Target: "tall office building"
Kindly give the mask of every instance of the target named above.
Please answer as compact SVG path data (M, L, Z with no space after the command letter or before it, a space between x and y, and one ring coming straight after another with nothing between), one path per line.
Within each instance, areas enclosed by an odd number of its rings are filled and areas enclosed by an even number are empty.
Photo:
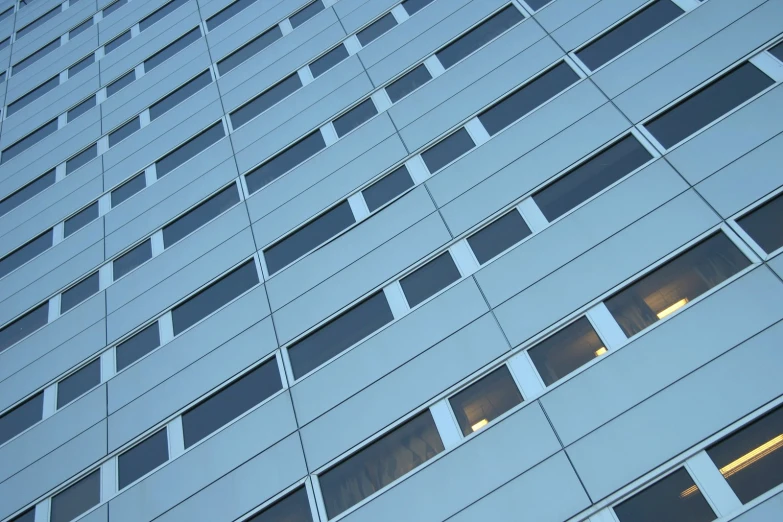
M771 522L783 520L783 259L783 28L783 0L117 0L4 0L0 9L2 125L0 129L0 522L482 522L486 521L575 522Z

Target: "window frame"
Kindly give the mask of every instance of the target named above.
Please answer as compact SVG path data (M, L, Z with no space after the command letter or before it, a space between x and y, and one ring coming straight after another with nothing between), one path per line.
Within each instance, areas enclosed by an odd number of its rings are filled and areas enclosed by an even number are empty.
M783 184L733 214L725 220L731 228L752 250L761 260L766 261L770 260L783 252L783 245L769 253L765 252L763 248L745 231L739 223L740 220L761 207L768 202L783 194Z

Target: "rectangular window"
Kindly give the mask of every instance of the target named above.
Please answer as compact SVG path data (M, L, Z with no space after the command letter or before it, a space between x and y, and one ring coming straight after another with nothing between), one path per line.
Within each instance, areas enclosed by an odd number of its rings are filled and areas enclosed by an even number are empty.
M62 314L76 306L95 294L99 291L99 273L96 272L84 279L61 294L61 298L60 313Z
M512 94L481 113L478 117L488 133L492 136L548 101L572 85L579 81L579 77L567 63L562 62L529 82Z
M160 346L160 340L158 322L155 322L137 333L116 347L116 366L118 372Z
M17 99L8 105L7 110L7 116L10 116L39 98L59 85L59 75L50 79L25 95Z
M600 152L535 194L533 200L547 219L551 222L603 190L652 159L651 155L634 136L629 135Z
M385 176L361 192L369 211L372 212L384 205L410 188L415 185L406 167L403 165Z
M681 308L689 302L726 280L750 265L749 261L723 232L719 232L687 250L605 301L607 307L626 335L630 337Z
M225 135L222 123L223 122L219 121L198 135L192 138L156 162L156 174L158 178L162 177L194 157L224 137Z
M294 377L299 378L373 333L393 320L393 315L383 292L381 291L371 296L330 321L288 348L288 353Z
M463 127L420 154L429 171L433 174L476 146L466 129Z
M53 231L51 228L15 250L0 260L0 277L3 277L48 249L53 245Z
M663 479L655 483L613 508L620 522L640 522L655 521L678 522L709 522L717 518L696 484L683 467Z
M670 0L657 0L652 3L575 53L578 58L591 70L595 70L619 55L664 26L685 12Z
M158 101L149 108L150 120L152 121L193 95L211 83L212 79L209 71L207 70Z
M408 14L410 16L411 16L428 5L435 0L404 0L401 4Z
M184 436L184 447L188 448L264 401L282 388L282 384L276 359L273 358L233 382L186 412L182 416L182 425Z
M524 19L522 13L514 5L509 5L477 26L461 36L456 40L436 53L436 56L446 70Z
M745 63L700 89L662 114L645 124L646 129L666 148L670 148L732 110L773 84L773 80L750 62Z
M4 215L35 196L55 183L56 179L56 174L54 169L52 169L7 197L0 202L0 216Z
M130 29L124 33L109 42L104 45L104 54L107 55L117 49L117 48L131 39L131 34Z
M115 207L130 197L134 195L146 187L145 173L141 172L111 192L111 204L113 209Z
M236 15L256 2L258 0L237 0L219 12L207 19L206 23L209 31L213 30L224 23L229 19Z
M247 519L243 522L313 522L307 493L305 487L301 487L290 494Z
M69 40L71 40L83 32L90 28L93 24L93 18L91 17L80 24L73 29L69 33Z
M16 38L17 40L28 34L48 21L52 19L59 14L62 10L61 5L58 6L50 10L30 23L16 31Z
M103 9L103 16L104 18L108 16L117 10L124 5L128 3L128 0L118 0L112 3Z
M232 184L198 205L169 224L163 227L163 237L164 247L168 248L211 220L220 215L240 201L238 190L236 184Z
M457 280L460 279L461 275L449 252L445 252L414 271L407 276L401 279L400 284L410 307L414 307Z
M97 143L92 145L75 156L66 161L66 176L97 157Z
M321 134L320 130L316 130L290 147L279 153L258 167L246 174L246 182L249 193L254 193L307 160L326 147L325 142Z
M180 7L186 4L188 0L173 0L160 8L141 20L139 23L139 27L140 31L144 31L154 24Z
M79 72L87 68L87 67L95 62L95 54L91 54L86 57L75 64L68 69L68 78L72 77Z
M199 292L172 310L173 332L175 336L242 294L259 283L258 273L252 259Z
M57 409L62 408L77 398L100 384L101 380L100 367L100 359L96 359L64 379L58 382L57 387Z
M169 460L167 430L163 428L143 441L119 455L117 460L118 472L118 489L121 490L138 479Z
M582 317L544 340L530 349L528 353L545 385L549 386L597 357L607 353L605 346L586 317Z
M51 498L51 509L50 522L69 522L88 510L100 503L100 469L98 469L88 475L66 489Z
M783 43L780 43L768 50L769 54L770 53L783 63Z
M450 398L449 401L464 437L479 430L496 418L523 402L523 398L518 389L507 367L504 365Z
M0 14L0 21L4 20L9 17L14 13L14 7L12 6L5 11L1 13Z
M71 109L67 113L67 122L69 123L76 118L86 112L90 109L96 106L96 96L94 95L89 98L78 105Z
M531 231L518 211L512 210L467 238L469 244L479 264L483 264L530 235Z
M152 240L148 239L113 261L113 279L115 281L142 264L152 258L151 241Z
M111 132L108 137L109 147L112 147L128 137L140 129L140 117L137 116L117 129Z
M117 79L111 83L106 87L106 96L109 97L128 85L135 81L135 70L132 70Z
M224 75L260 52L283 36L278 24L258 36L221 60L216 64L221 75Z
M379 113L371 98L369 98L332 122L335 129L337 136L341 137L365 122Z
M0 83L5 81L6 79L6 72L4 71L0 71Z
M268 272L272 275L276 272L333 237L356 222L349 204L346 200L328 211L287 237L263 251Z
M364 29L357 33L357 38L364 47L396 26L397 22L395 18L391 13L388 13Z
M9 46L10 44L10 37L2 40L0 40L0 50L2 50Z
M293 15L289 19L291 25L294 29L308 20L324 9L325 7L322 0L316 0L305 7Z
M99 211L98 202L96 201L73 216L65 220L64 227L64 237L67 237L82 228L86 225L99 217Z
M310 64L309 67L313 78L316 78L324 73L345 59L349 56L347 49L343 44L341 44Z
M198 26L162 49L144 61L144 71L147 73L173 56L201 38L201 31Z
M545 6L551 2L553 0L525 0L526 3L531 9L536 10L540 9L540 8Z
M430 411L426 410L357 452L319 476L319 481L328 518L333 518L444 451L443 444Z
M432 77L425 65L420 65L415 68L397 80L384 88L392 103L395 103L412 92L432 79Z
M259 115L277 103L302 87L302 83L297 73L294 73L276 84L248 103L231 113L230 117L234 130L243 125L253 118Z
M47 324L48 322L48 301L44 303L0 329L0 353L11 346Z
M43 391L39 393L4 414L0 418L0 444L2 444L24 431L42 419L43 413Z
M11 522L35 522L35 507L33 507L11 520Z
M55 132L58 128L58 123L57 118L55 118L2 151L2 159L1 163L5 163L23 152Z
M783 221L783 193L773 198L743 217L736 221L740 226L768 255L783 246L783 229L780 225Z

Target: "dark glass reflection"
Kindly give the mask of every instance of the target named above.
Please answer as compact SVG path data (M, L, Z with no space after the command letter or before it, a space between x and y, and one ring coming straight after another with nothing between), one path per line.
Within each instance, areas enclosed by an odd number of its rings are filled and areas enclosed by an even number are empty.
M783 43L780 43L770 49L769 52L779 60L783 63Z
M344 45L340 44L340 45L316 60L309 65L312 76L316 78L324 73L348 57L348 51Z
M349 202L345 201L328 211L281 241L264 251L264 257L268 271L271 275L316 247L344 230L355 222Z
M388 13L369 26L357 33L357 37L362 46L366 46L367 45L390 30L398 24L395 18L391 13Z
M0 14L0 21L4 20L9 17L14 13L14 6L11 6L11 7L1 13Z
M10 522L35 522L35 507L32 507L20 515L12 519Z
M60 38L57 38L19 62L13 65L12 69L14 74L18 73L60 47Z
M119 78L107 86L106 91L106 95L107 97L111 96L126 86L135 81L135 70L132 70Z
M64 227L64 237L67 237L82 228L86 225L99 217L99 213L98 202L96 201L75 215L65 220Z
M61 314L69 310L79 304L99 291L99 272L93 274L62 293L61 298L60 310Z
M536 10L547 5L548 4L554 0L525 0L526 3L531 9Z
M628 338L676 311L686 304L750 265L749 261L723 232L719 232L679 255L610 298L604 302Z
M295 28L307 21L325 8L321 0L316 0L305 7L293 15L289 18L292 28Z
M42 140L55 132L59 126L56 118L55 118L2 151L2 158L0 159L0 163L4 163L23 152Z
M100 470L96 470L61 492L54 496L51 501L51 509L50 522L69 522L89 509L100 503Z
M466 239L479 263L483 264L531 234L531 231L518 211L513 210L489 224Z
M287 77L270 88L257 97L233 112L230 115L233 128L237 128L243 125L256 116L262 113L303 86L297 72Z
M254 193L302 163L327 146L320 131L316 130L292 146L281 152L246 175L246 182L249 193Z
M96 96L94 95L89 98L67 112L67 122L70 123L74 119L88 111L90 109L96 106Z
M460 278L461 276L449 252L445 252L400 280L400 284L410 306L413 307L420 303Z
M272 358L257 368L248 373L186 412L182 416L185 449L190 447L218 429L257 405L281 389L282 385L276 359Z
M773 80L750 62L745 63L704 87L651 121L644 126L665 148L671 147L727 113L773 84Z
M783 482L783 412L783 408L777 408L707 449L707 453L744 505Z
M582 317L531 348L528 353L544 383L548 386L607 351L603 342L599 337L586 317Z
M16 39L18 40L27 34L28 34L45 23L47 21L53 18L63 11L60 5L58 6L50 10L30 23L19 29L16 33Z
M93 159L97 157L97 144L93 144L93 145L66 161L66 175L67 175L89 162Z
M613 508L620 522L709 522L717 518L702 494L684 467L680 469Z
M739 220L737 222L765 252L770 253L783 246L783 213L783 195L778 195Z
M233 183L227 187L178 218L168 225L164 226L162 230L164 246L168 248L211 220L220 215L240 201L237 185Z
M256 514L244 522L312 522L312 517L309 502L305 488L301 487L292 493Z
M367 99L343 115L334 120L333 123L337 136L341 137L379 113L371 99Z
M16 269L51 247L53 243L53 233L51 228L24 245L6 256L0 260L0 277L4 276Z
M267 47L283 36L282 32L278 24L255 38L232 53L218 62L217 66L221 75L224 75Z
M160 430L140 443L126 451L118 456L118 486L120 490L168 460L168 441L166 428Z
M19 341L48 323L48 302L45 302L1 329L0 330L0 352L4 351L12 345Z
M156 162L156 174L158 178L162 177L181 165L224 137L225 135L222 123L223 122L219 121L198 135L183 144Z
M31 103L59 85L59 75L58 75L48 80L33 90L9 104L6 109L6 116L10 116Z
M145 73L150 71L193 43L201 38L201 31L199 27L196 27L144 61L144 69Z
M86 57L75 64L68 69L68 78L72 77L79 72L87 68L87 67L95 62L95 54L91 54ZM59 76L55 78L59 80Z
M406 422L319 476L319 481L328 517L332 518L399 478L423 464L443 451L444 447L429 409Z
M100 384L101 380L100 369L100 359L96 359L58 383L57 388L57 409L61 408L91 389Z
M450 398L449 402L456 417L462 433L466 436L481 429L493 420L522 402L523 399L507 367L504 365Z
M140 129L140 118L137 116L119 128L109 134L109 147L114 146Z
M288 348L288 353L294 377L299 378L368 336L393 320L393 315L383 292L378 292L321 327Z
M211 17L207 19L206 23L209 31L213 30L257 1L258 0L237 0Z
M116 347L116 364L118 372L145 355L160 346L160 341L158 323L156 322L140 331L130 338Z
M467 130L463 127L446 138L423 152L421 155L430 173L434 173L463 154L475 147L475 145Z
M112 3L103 9L103 16L104 18L108 16L117 10L124 5L128 3L128 0L118 0Z
M625 176L651 159L652 155L631 135L620 140L589 159L534 195L533 199L549 222L561 216Z
M173 0L163 6L140 21L139 26L140 31L144 31L155 23L162 19L166 16L187 3L190 0Z
M43 413L43 391L39 393L17 406L0 417L0 445L14 437L42 419Z
M91 17L85 21L77 26L69 32L69 40L71 40L83 32L90 28L93 24L93 18Z
M115 207L127 199L146 187L145 173L141 172L111 192L111 201L112 207Z
M212 79L209 71L205 71L199 75L158 101L150 107L149 112L151 121L157 118L199 91L211 83Z
M524 19L522 14L515 6L510 5L486 20L441 50L436 52L436 56L446 70L479 48Z
M127 42L131 39L130 29L123 34L104 45L104 54L107 55L117 49L118 47Z
M435 0L404 0L401 4L408 14L410 16L422 9L434 1Z
M393 199L414 185L414 183L406 167L404 165L385 176L363 191L361 191L369 211L372 212Z
M152 257L151 244L151 240L149 238L120 257L114 260L113 265L113 280L117 280Z
M41 192L55 183L56 179L55 169L52 169L7 197L0 202L0 216L4 215Z
M415 90L432 79L432 77L425 65L420 65L415 68L385 88L386 91L392 103L395 103L402 98Z

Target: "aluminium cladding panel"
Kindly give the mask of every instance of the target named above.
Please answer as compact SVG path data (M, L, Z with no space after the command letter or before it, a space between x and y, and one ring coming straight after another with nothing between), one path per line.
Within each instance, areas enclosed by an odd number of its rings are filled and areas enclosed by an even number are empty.
M570 51L622 19L648 2L650 0L588 0L591 5L559 27L550 34L565 51ZM545 9L537 18L539 22L551 29L549 20L555 17ZM586 1L576 2L571 1L571 6L586 7ZM556 4L569 4L569 2L557 2Z
M272 28L281 21L311 1L312 0L270 0L268 1L256 1L249 5L217 27L209 31L207 40L215 60L219 61L261 34ZM215 9L211 7L201 9L201 15L205 21L218 11L232 3L220 2L224 4ZM307 31L306 26L302 26L303 30Z
M559 1L549 3L544 8L537 11L534 16L540 25L549 33L554 33L556 30L597 4L603 0L573 0L565 2Z
M98 47L97 35L92 31L86 31L79 36L49 53L20 71L14 72L8 81L9 95L12 89L22 94L32 89L92 52ZM13 58L12 65L20 60Z
M400 3L400 0L340 0L334 5L334 9L345 29L348 34L353 34L361 27L384 14Z
M80 23L94 14L96 10L94 2L76 2L63 11L14 41L13 45L15 54L18 50L24 49L24 53L39 48L43 43L48 42L61 35L68 32ZM17 20L16 27L17 30L28 24Z
M556 269L539 280L531 283L525 290L497 306L495 314L513 346L521 343L553 324L562 318L686 243L718 223L718 216L691 190L681 195L650 213L567 264ZM497 303L496 295L482 287L490 303ZM518 320L523 315L527 318L523 323ZM567 294L563 295L562 288L569 288ZM668 234L661 234L660 230L668 230Z
M106 421L103 420L53 451L4 482L0 484L0 517L4 518L67 480L94 463L106 455Z
M103 504L91 512L87 515L79 519L79 522L109 522L108 509L108 504Z
M311 468L317 468L327 463L395 421L413 411L443 391L503 354L510 348L491 314L486 314L449 337L439 342L350 397L300 429L305 456Z
M132 0L122 6L98 23L100 40L101 46L123 32L168 2L165 0ZM164 20L168 20L183 16L179 13L195 8L196 0L192 0L168 15ZM167 23L162 20L157 23Z
M768 262L768 266L780 277L783 278L783 256L777 255L772 259Z
M17 26L20 27L36 19L62 2L62 0L43 0L39 2L32 2L28 5L20 7L17 11Z
M137 380L125 378L118 382L110 381L110 394L137 397L109 417L108 436L109 451L119 447L184 407L275 350L277 346L271 318L267 318L233 337L221 345L216 347L183 369L179 369L181 362L176 360L174 369L169 365L171 377L149 390ZM197 344L203 344L202 340L197 340Z
M779 493L752 508L748 511L733 519L733 522L767 522L771 520L778 520L783 518L783 493Z
M145 522L154 519L205 488L259 455L263 455L296 429L295 415L288 394L282 393L199 444L111 500L109 504L113 522ZM289 465L298 464L299 478L306 472L293 456L293 450L283 452L292 462L273 458L267 461L267 471L256 476L250 481L255 488L267 481L277 485L276 476ZM229 495L221 500L227 502L235 496ZM201 514L196 519L210 520ZM301 455L301 447L297 440L298 451ZM269 474L270 469L280 470Z
M639 476L653 469L782 394L783 386L779 372L783 357L779 347L783 334L783 323L778 323L717 358L581 439L566 449L591 498L598 500L615 491Z
M455 514L517 476L561 450L561 446L538 403L534 402L492 426L487 428L469 442L461 445L424 468L404 479L392 488L344 518L345 522L356 522L370 520L377 522L388 522L404 520L443 520Z

